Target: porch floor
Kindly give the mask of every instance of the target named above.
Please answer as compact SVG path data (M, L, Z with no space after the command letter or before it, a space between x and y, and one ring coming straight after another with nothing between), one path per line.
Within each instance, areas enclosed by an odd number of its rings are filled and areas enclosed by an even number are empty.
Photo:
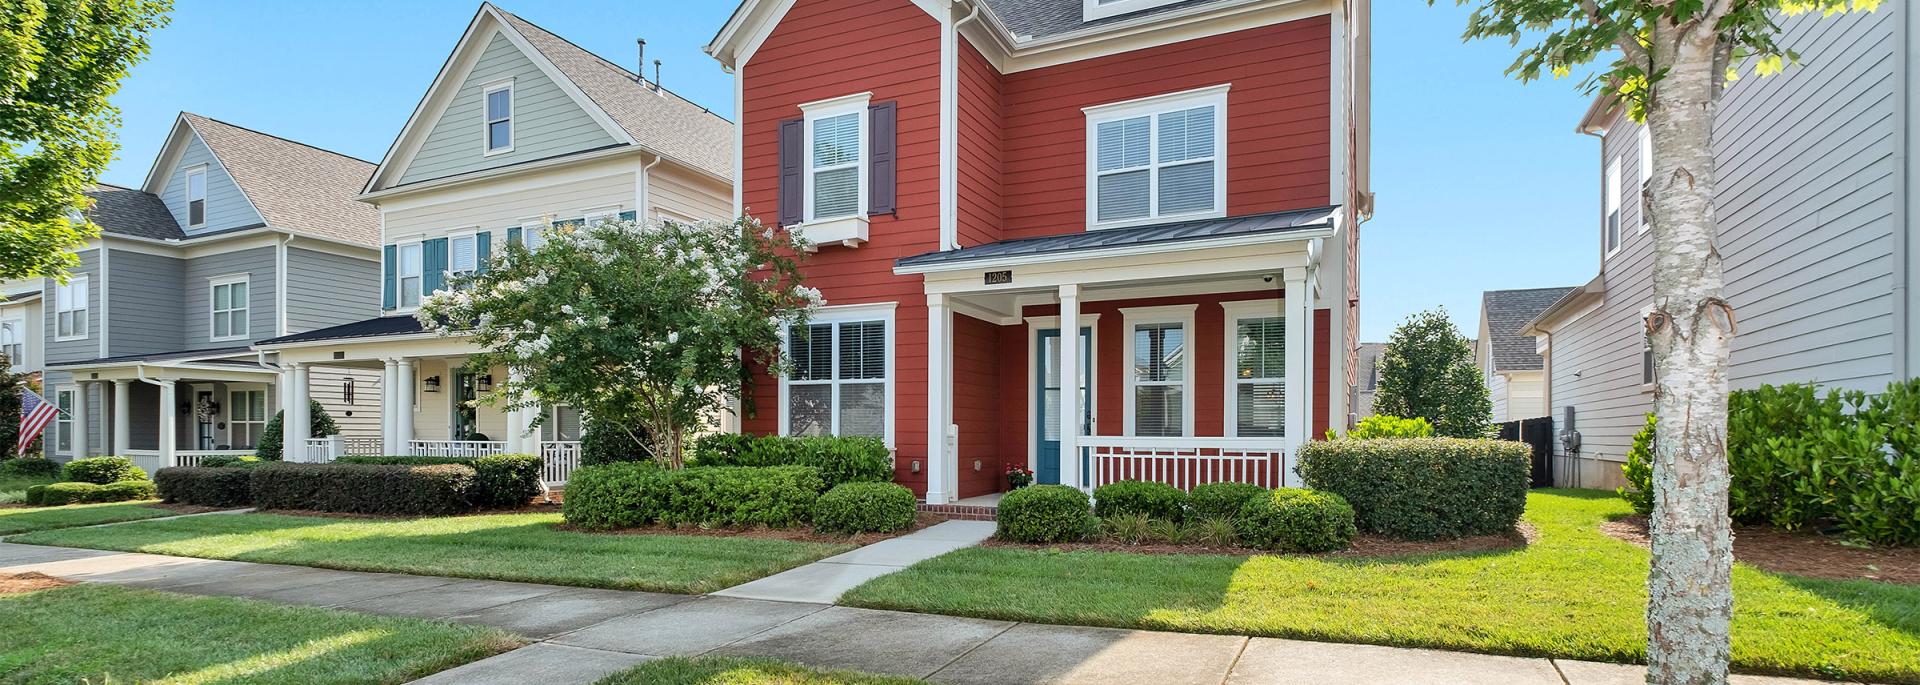
M996 492L957 500L951 503L956 506L969 506L976 507L997 508L998 503L1005 493Z

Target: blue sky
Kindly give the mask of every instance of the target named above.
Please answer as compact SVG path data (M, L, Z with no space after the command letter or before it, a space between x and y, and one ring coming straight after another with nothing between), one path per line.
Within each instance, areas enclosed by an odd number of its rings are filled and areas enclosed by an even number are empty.
M1435 8L1417 0L1376 0L1372 177L1377 198L1376 217L1362 228L1362 338L1383 341L1397 323L1415 311L1445 305L1466 334L1473 334L1481 290L1576 285L1591 278L1597 265L1597 139L1572 132L1588 101L1569 79L1523 85L1501 74L1515 50L1503 43L1461 43L1467 13L1443 0ZM186 110L374 161L383 155L476 10L477 0L344 1L285 3L178 0L172 24L155 35L152 57L135 69L115 99L124 116L121 153L104 180L129 187L141 183L177 111ZM733 0L535 3L505 0L502 6L620 64L633 64L635 37L648 39L648 59L662 59L666 86L731 118L729 78L700 49L731 12Z

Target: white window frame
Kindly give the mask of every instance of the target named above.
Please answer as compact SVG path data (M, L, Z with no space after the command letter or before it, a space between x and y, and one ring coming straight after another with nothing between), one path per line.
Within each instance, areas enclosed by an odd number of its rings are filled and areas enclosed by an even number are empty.
M583 226L592 226L598 221L616 221L624 205L614 204L590 208L582 211Z
M73 455L75 432L78 428L72 415L83 399L76 385L55 386L52 399L58 411L53 422L53 434L51 444L45 445L49 452L64 455ZM62 404L62 395L68 396L66 402ZM62 445L63 429L66 439Z
M676 223L692 225L698 222L696 220L685 214L668 209L655 207L653 212L655 221L672 221Z
M831 379L815 381L791 381L789 373L779 374L779 435L784 436L790 434L790 384L809 385L833 384L836 394L831 401L831 417L830 432L839 435L838 387L842 382L839 378L838 324L880 320L884 327L883 339L886 374L884 379L883 442L891 449L895 447L896 401L896 384L899 373L896 361L895 343L897 330L895 315L896 302L871 304L823 306L808 320L808 324L834 324L834 340L829 342L832 348ZM784 355L788 349L789 329L783 328L781 332L781 350Z
M1231 85L1227 83L1190 90L1083 108L1086 118L1085 137L1085 172L1086 222L1089 229L1103 229L1166 223L1177 220L1218 218L1226 216L1226 192L1228 156L1227 139L1227 95ZM1199 162L1195 159L1163 164L1159 159L1159 114L1211 105L1214 109L1214 186L1213 209L1206 211L1163 215L1159 210L1159 188L1160 170L1166 166L1180 166ZM1149 116L1148 191L1149 213L1146 217L1102 222L1098 217L1098 184L1097 129L1101 123ZM1139 170L1135 168L1105 172L1109 174Z
M1604 258L1610 258L1619 252L1624 242L1623 226L1621 226L1621 195L1622 191L1621 162L1620 157L1615 157L1607 164L1604 183L1602 238Z
M1113 0L1103 3L1098 0L1083 0L1083 21L1089 21L1141 11L1174 3L1181 0Z
M54 309L55 313L53 319L55 342L65 341L86 340L90 335L91 329L88 319L90 315L90 278L86 275L71 276L66 283L55 285ZM63 335L59 333L59 315L73 312L74 329L81 332ZM77 288L83 291L76 306L73 301L73 291Z
M255 448L258 446L258 438L264 431L264 427L267 422L267 417L274 413L265 396L266 390L254 386L254 388L230 389L227 398L226 411L228 423L227 440L230 446L238 443L233 437L239 433L238 429L244 426L252 428L251 435L256 438ZM240 396L245 396L251 393L263 394L262 405L265 409L265 414L257 419L241 419L238 410L245 405ZM251 449L237 447L233 449Z
M249 274L243 273L210 278L208 280L208 328L209 340L216 342L223 341L246 340L251 336L250 304L252 293ZM235 284L246 284L246 302L237 307L231 306L226 309L218 309L215 293L220 286L230 286ZM234 311L246 312L242 317L247 323L247 333L233 334L231 328L231 315L229 314L229 334L224 336L216 335L214 319L220 315Z
M1285 316L1284 299L1265 299L1261 300L1235 301L1221 303L1225 316L1222 330L1223 342L1225 411L1223 420L1225 437L1238 437L1238 387L1242 384L1253 384L1255 380L1263 384L1273 383L1275 378L1241 379L1237 377L1237 324L1244 319L1280 318L1284 324ZM1278 380L1284 391L1287 376L1284 372ZM1283 401L1282 409L1283 423L1281 427L1284 436L1284 418L1287 406ZM1284 333L1281 342L1285 345ZM1275 438L1282 436L1260 436Z
M417 310L420 303L428 293L424 292L424 240L417 239L395 242L395 311L403 312ZM416 259L412 260L415 272L411 277L417 279L415 291L416 295L414 304L408 306L405 296L407 292L405 281L409 278L407 271L409 261L405 254L410 247L416 251Z
M1653 172L1652 149L1650 134L1650 129L1643 125L1637 129L1638 159L1640 187L1643 198L1650 183ZM1639 232L1643 234L1650 230L1649 212L1643 202L1639 217Z
M1182 437L1193 437L1195 433L1195 377L1197 369L1195 347L1197 341L1195 319L1198 304L1180 304L1165 306L1122 308L1123 344L1121 363L1123 379L1123 436L1136 436L1136 406L1135 391L1139 383L1133 368L1135 332L1138 325L1176 323L1183 325L1183 343L1185 347L1182 380L1178 382L1182 388ZM1161 385L1165 382L1155 382L1151 385Z
M13 318L0 318L0 354L6 355L12 369L17 370L27 367L27 343L26 320L23 316ZM7 340L7 331L11 331L12 341ZM18 353L7 348L18 346Z
M490 156L512 152L516 146L517 130L514 80L510 78L500 81L493 82L483 86L480 104L482 121L481 138L483 156ZM499 120L488 117L487 106L491 93L507 91L507 116ZM505 120L508 129L507 144L501 148L491 148L490 132L492 124Z
M480 264L478 236L477 229L469 229L448 234L448 255L447 278L449 285L455 275L477 273ZM474 262L469 269L461 270L454 260L457 253L454 245L461 240L473 241L472 253L474 257Z
M803 113L802 167L803 225L836 223L846 221L865 221L869 207L869 183L871 151L869 105L872 95L871 91L854 94L799 105ZM855 212L848 216L817 218L814 203L814 177L817 171L813 164L814 142L814 121L841 115L858 114L858 136L859 151L853 164L858 170L857 193L858 199ZM840 166L826 169L828 171L847 168Z
M193 228L204 227L207 223L209 215L207 177L207 165L197 165L187 170L184 182L184 193L186 197L186 212L188 220L188 227ZM198 200L201 204L201 212L200 221L196 223L192 221L192 205L196 199L193 192L195 176L199 177L200 193Z
M520 224L521 232L521 246L529 250L534 250L545 242L546 233L551 230L552 222L543 218L524 219Z

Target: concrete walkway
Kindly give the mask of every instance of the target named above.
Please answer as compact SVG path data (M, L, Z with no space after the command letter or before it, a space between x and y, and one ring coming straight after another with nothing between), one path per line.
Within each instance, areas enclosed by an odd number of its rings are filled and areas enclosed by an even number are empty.
M1644 680L1638 667L1555 660L1274 639L1028 624L737 597L669 595L463 579L336 571L299 567L0 543L0 572L39 572L71 579L206 595L240 596L268 601L495 626L535 640L530 646L429 676L422 684L590 683L605 675L660 656L716 654L768 657L820 667L903 675L956 684L1099 683L1362 685L1372 683L1519 685L1636 685ZM1782 685L1814 682L1736 676L1737 685Z
M913 564L984 541L993 535L996 525L991 522L969 521L947 521L910 534L882 541L764 578L715 592L714 596L790 602L829 604L836 602L843 593L871 579L899 571Z

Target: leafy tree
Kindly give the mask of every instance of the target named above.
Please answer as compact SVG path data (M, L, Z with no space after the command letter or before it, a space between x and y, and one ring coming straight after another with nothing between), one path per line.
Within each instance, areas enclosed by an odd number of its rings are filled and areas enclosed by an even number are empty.
M99 230L74 212L87 206L86 193L111 160L117 147L112 131L119 123L118 110L108 102L130 68L148 54L147 34L166 23L171 0L0 0L0 280L39 276L60 277L79 262L74 252Z
M744 396L751 363L780 371L783 328L804 322L820 301L819 292L801 285L796 256L808 247L801 238L745 218L729 222L603 222L590 226L558 226L535 251L511 244L487 271L455 278L448 288L426 298L417 315L425 327L445 335L468 335L485 352L469 357L469 369L508 368L508 377L480 400L519 408L564 402L593 418L596 440L613 439L609 431L626 432L632 442L647 442L655 460L674 469L682 465L685 439L704 417L723 410L726 397Z
M277 461L283 459L283 423L284 411L275 413L263 427L254 452L260 459ZM309 399L310 423L309 437L314 438L328 437L339 433L337 426L331 417L321 404Z
M31 374L18 374L11 371L12 363L5 354L0 354L0 461L24 454L31 454L37 450L32 446L24 452L18 451L18 441L22 404L22 389L30 388L38 391L38 385ZM36 444L43 438L35 438Z
M1713 203L1717 173L1712 147L1716 103L1745 61L1761 76L1777 73L1799 55L1777 44L1779 16L1817 11L1827 14L1876 9L1881 0L1455 0L1475 7L1464 37L1530 41L1507 72L1523 80L1563 76L1584 65L1606 60L1581 86L1615 99L1651 133L1653 173L1644 193L1654 245L1654 308L1647 321L1659 383L1654 400L1662 437L1653 446L1648 629L1649 682L1658 683L1721 683L1726 679L1730 645L1732 541L1728 514L1727 413L1727 364L1736 316L1723 296L1724 280Z
M1457 329L1442 308L1413 314L1393 332L1380 359L1380 376L1373 407L1376 414L1423 419L1432 425L1432 433L1440 436L1470 438L1487 436L1492 402L1474 359L1472 345Z

